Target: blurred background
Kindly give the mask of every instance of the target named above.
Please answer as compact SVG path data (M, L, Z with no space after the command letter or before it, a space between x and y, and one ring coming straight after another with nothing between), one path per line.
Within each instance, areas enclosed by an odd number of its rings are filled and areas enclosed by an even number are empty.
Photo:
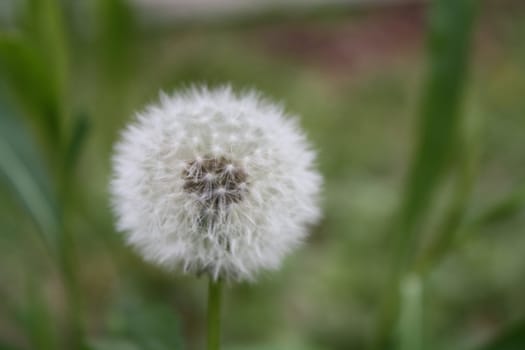
M223 349L285 350L358 349L450 349L511 350L525 349L525 3L520 0L436 0L432 1L402 0L282 0L132 0L0 0L0 350L53 349L129 350L202 349L205 343L206 279L166 273L145 263L126 246L114 227L108 196L111 146L134 111L157 99L159 90L172 91L198 81L213 86L229 82L237 89L254 87L285 104L287 111L300 115L302 124L319 152L319 166L325 178L323 219L300 250L286 261L281 271L264 274L256 284L231 285L224 293Z

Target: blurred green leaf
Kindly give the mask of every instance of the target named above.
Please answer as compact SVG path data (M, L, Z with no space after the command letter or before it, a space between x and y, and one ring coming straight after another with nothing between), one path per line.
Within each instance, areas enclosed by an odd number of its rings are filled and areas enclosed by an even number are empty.
M138 40L136 33L137 25L132 6L128 0L95 0L95 7L96 32L95 53L95 58L97 62L97 94L96 98L100 105L105 107L103 111L98 110L97 114L116 115L124 111L137 85L137 79L135 67L138 62L139 53L136 47ZM118 119L113 118L105 120L105 125L111 129L115 128Z
M477 217L472 221L471 225L477 228L480 228L500 223L511 218L521 212L525 209L525 186L523 185L513 190L505 197L485 210Z
M459 147L458 129L461 124L462 115L461 111L467 72L476 0L433 0L429 8L429 22L427 42L428 62L427 75L424 83L418 120L416 146L405 185L404 194L399 213L397 225L393 226L393 233L396 240L393 264L390 283L388 287L377 336L374 344L375 348L385 348L391 340L392 332L399 310L399 285L401 280L413 261L419 242L419 227L431 205L435 192L453 157L455 147Z
M497 337L488 344L479 348L479 350L521 350L525 349L525 320L520 320L522 321L516 323L503 332Z
M56 200L53 196L53 189L38 152L30 137L26 132L19 119L15 117L0 93L0 167L1 181L10 188L22 204L34 221L42 235L44 242L55 253L59 242L58 238L60 221Z
M125 76L134 61L135 57L132 51L135 40L135 36L136 24L133 12L129 2L125 0L97 0L98 35L99 53L104 76L108 75L105 79L119 77L130 78Z
M62 126L69 102L67 95L68 73L68 64L66 38L66 31L63 24L62 11L59 0L29 0L20 5L21 23L20 30L9 35L5 34L0 34L0 68L11 92L16 96L23 108L27 108L31 116L36 117L40 131L44 131L45 140L50 149L48 154L54 162L59 162L55 157L60 157L62 148Z
M429 244L422 252L415 264L414 269L419 271L419 273L424 274L437 264L446 254L453 247L453 243L464 225L465 216L469 203L470 196L474 187L480 157L482 126L481 117L479 113L469 113L462 124L456 159L455 175L453 193L451 201L447 208L442 221L438 226L436 231L432 236Z
M467 242L482 230L514 218L525 210L525 186L522 185L513 190L503 198L488 207L476 216L465 223L461 233L458 236L454 245L462 245Z
M462 117L461 110L469 58L470 44L475 8L475 0L434 0L430 9L428 42L429 64L427 77L423 89L416 149L409 172L400 214L400 240L398 257L407 263L413 255L416 234L418 226L430 205L435 191L452 157L455 147L458 147L458 130Z
M61 101L64 101L65 87L67 82L68 64L66 30L63 18L63 11L60 0L28 0L24 21L27 36L38 50L40 57L51 72L52 80L53 85L48 87L54 90Z
M4 78L11 92L30 113L38 118L38 123L42 130L45 130L46 137L50 143L54 144L58 141L60 124L56 93L52 87L53 78L48 66L39 56L39 52L32 46L28 40L21 36L9 35L0 35L0 72Z
M67 148L65 164L65 172L70 173L77 163L86 140L90 129L90 121L87 115L81 112L74 120L72 127L71 136Z

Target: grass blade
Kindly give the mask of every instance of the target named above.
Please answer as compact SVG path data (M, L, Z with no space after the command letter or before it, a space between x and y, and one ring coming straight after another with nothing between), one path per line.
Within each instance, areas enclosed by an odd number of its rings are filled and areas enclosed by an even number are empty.
M461 110L469 58L470 44L474 13L474 0L438 0L432 2L430 10L430 22L428 42L429 62L429 69L424 88L419 116L419 129L416 149L409 172L400 214L400 258L409 260L415 234L420 223L429 207L436 189L453 155L454 147L458 145L458 128L462 120Z
M44 62L39 58L40 56L37 50L33 47L27 39L19 35L0 35L0 72L9 86L10 92L31 115L35 116L40 129L44 132L46 139L51 146L54 146L59 139L60 131L59 111L57 105L57 98L52 88L49 87L53 85L51 73Z
M390 283L386 288L387 292L384 303L377 336L373 345L377 348L385 348L391 339L393 326L397 317L399 305L399 288L400 282L414 259L418 241L418 229L431 205L436 189L452 159L454 148L458 142L458 130L462 118L461 111L467 72L475 8L475 0L435 0L430 3L429 14L429 23L427 43L428 59L428 70L423 90L418 120L419 124L415 150L409 171L397 223L393 228L392 236L396 239L393 265Z
M66 152L65 167L65 173L71 173L77 164L82 152L83 146L84 146L89 133L90 127L90 121L86 114L81 113L77 115L77 116L73 122L70 139L69 139Z

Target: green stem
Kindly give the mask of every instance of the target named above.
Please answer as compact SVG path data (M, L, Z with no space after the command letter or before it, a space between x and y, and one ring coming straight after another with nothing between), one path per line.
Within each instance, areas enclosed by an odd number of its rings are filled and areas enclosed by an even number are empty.
M221 313L221 301L222 281L219 279L216 281L211 277L209 281L208 302L208 343L207 350L220 350L220 328L221 321L220 317Z

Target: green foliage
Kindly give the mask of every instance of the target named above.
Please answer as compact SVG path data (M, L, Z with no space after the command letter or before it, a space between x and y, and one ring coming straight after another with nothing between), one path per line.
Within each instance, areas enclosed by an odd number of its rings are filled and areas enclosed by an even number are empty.
M64 171L66 174L74 172L75 168L79 161L81 156L82 150L85 146L90 129L90 120L86 114L82 113L76 115L73 121L72 129L70 138L67 144L64 164L65 168Z
M28 0L25 16L21 18L22 25L27 39L38 53L38 59L44 64L45 68L48 73L49 83L46 87L56 95L56 104L67 103L66 87L68 83L68 76L69 64L68 60L66 31L63 18L64 14L59 1L55 0Z
M512 190L512 192L504 197L488 208L483 211L475 220L474 218L472 225L477 228L490 226L499 223L504 222L517 215L520 214L523 209L525 202L525 186L522 185Z
M102 67L102 73L110 78L127 74L134 59L133 47L136 28L135 16L128 2L124 0L99 0L96 2L97 16L99 26L97 34L98 34L99 62Z
M432 198L454 151L461 145L458 141L458 128L461 123L462 115L461 111L470 49L470 43L473 25L474 8L475 0L435 0L429 10L428 65L428 75L424 84L416 149L407 179L406 189L400 213L400 232L401 241L399 257L410 262L410 251L414 251L416 230L431 202Z
M43 161L30 136L24 128L20 119L15 117L4 99L0 99L0 169L2 182L10 188L34 221L42 235L44 241L50 250L57 253L59 241L60 221L57 199L53 196L54 190Z
M59 139L59 133L60 125L58 107L58 97L53 88L53 79L52 72L48 69L48 65L41 59L39 51L34 47L30 43L26 38L20 35L16 35L0 34L0 71L3 77L9 85L11 94L15 94L29 114L35 117L40 128L45 134L46 140L52 140L53 144Z
M406 181L404 194L398 217L398 225L394 227L393 235L397 238L391 285L388 289L376 347L385 347L398 311L400 282L411 268L422 239L422 225L438 188L451 165L451 161L460 161L466 168L459 177L457 195L452 204L440 236L445 237L437 244L441 246L443 240L448 241L448 237L454 234L461 219L473 178L470 169L469 154L453 157L453 152L462 146L468 150L470 145L463 142L459 129L462 123L462 102L469 59L470 43L473 30L474 8L475 2L470 0L434 0L429 9L429 23L427 43L428 59L428 71L424 85L419 114L415 150Z

